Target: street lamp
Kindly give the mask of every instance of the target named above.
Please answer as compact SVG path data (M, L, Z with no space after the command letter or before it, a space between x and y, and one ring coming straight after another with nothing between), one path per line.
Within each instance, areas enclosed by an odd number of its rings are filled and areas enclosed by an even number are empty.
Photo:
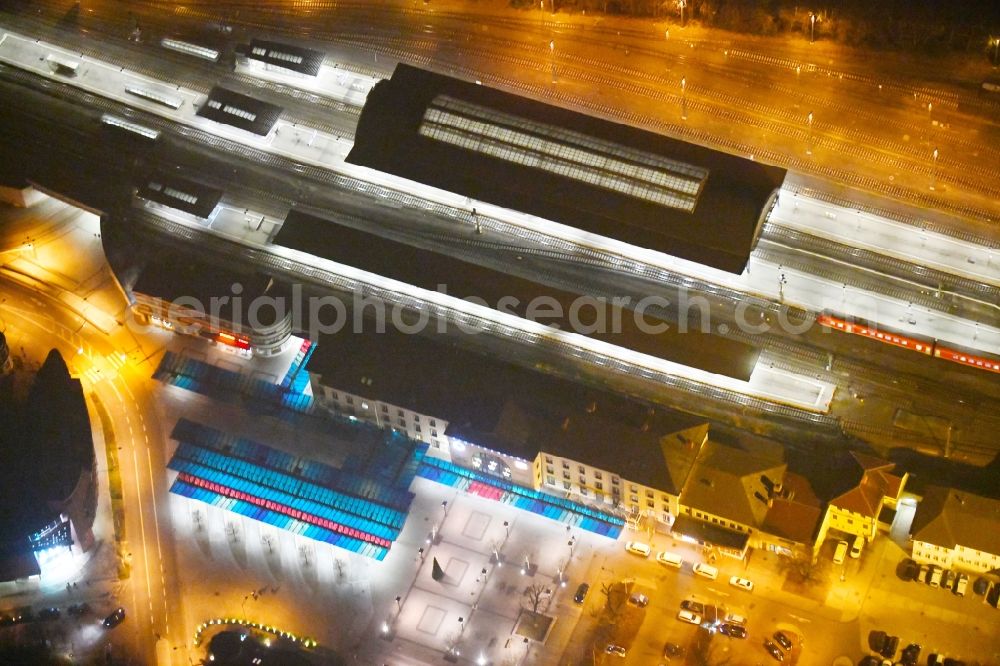
M816 14L812 12L810 14L810 43L814 43L814 28L816 20Z
M934 190L936 185L937 169L937 165L939 154L938 148L934 148L932 155L932 179L930 189Z
M686 109L686 77L682 77L680 83L682 94L682 103L681 116L682 120L687 120Z
M397 609L398 613L401 613L401 596L397 595L395 598L395 601L397 605Z
M549 44L550 54L551 77L551 81L554 85L556 82L556 73L554 57L554 49L555 47L554 40L550 40Z
M994 54L992 63L995 68L1000 62L1000 38L991 38L991 44L994 48Z
M811 154L811 147L813 136L813 113L809 112L807 116L808 133L807 148L807 154Z
M679 9L681 27L683 28L685 25L684 14L684 10L687 4L686 0L677 0L677 4Z

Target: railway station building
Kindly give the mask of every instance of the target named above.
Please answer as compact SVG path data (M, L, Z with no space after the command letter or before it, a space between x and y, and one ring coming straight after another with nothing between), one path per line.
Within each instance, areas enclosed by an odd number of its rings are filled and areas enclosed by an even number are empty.
M400 63L390 79L379 82L369 93L358 123L355 142L347 161L615 240L737 274L743 271L786 175L784 169L480 85Z

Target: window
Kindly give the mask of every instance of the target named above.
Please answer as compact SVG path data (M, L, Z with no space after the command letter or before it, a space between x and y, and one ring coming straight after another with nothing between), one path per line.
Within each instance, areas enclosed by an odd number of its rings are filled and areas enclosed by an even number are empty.
M582 475L579 478L579 482L581 486L585 486L587 484L586 477Z
M381 411L384 413L388 413L389 411L388 406L384 404L381 407Z
M612 484L617 486L619 483L619 478L615 477L613 477L612 480Z
M333 390L329 391L330 395L333 400L337 400L338 398L338 393L335 391L331 391Z
M647 499L652 499L653 497L653 492L647 489L646 494Z
M603 490L603 486L602 482L598 481L594 483L597 490Z
M399 420L399 426L403 428L407 427L406 426L405 420L401 418Z
M399 409L398 412L398 416L401 418L405 416L404 411L401 409Z
M638 496L634 494L630 496L630 501L633 503L638 503Z
M436 429L432 429L431 432L431 436L433 437L437 437L438 435L438 433Z
M563 481L563 487L565 490L569 490L571 487L571 483L568 481Z
M436 427L436 423L435 419L430 419L429 421L429 425L432 427Z
M584 466L583 465L579 465L578 467L579 469L579 473L581 474L585 474L586 472L586 470Z
M602 475L601 472L597 471L595 471L595 478L598 479L602 479Z
M421 432L421 427L419 423L417 425L416 423L415 430L418 434L419 433Z
M586 496L587 496L587 489L583 487L581 487L580 492L581 495Z
M352 405L354 404L353 399L351 396L347 396L346 399L347 404Z
M545 458L545 462L549 464L553 464L553 460L551 456L546 456Z
M564 470L563 473L563 478L567 480L571 477L570 476L569 472Z
M637 488L635 485L630 485L630 492L634 493L638 493Z
M555 480L553 476L547 476L546 482L550 485L555 485Z
M569 469L569 464L566 460L562 461L562 465L563 469Z
M545 467L547 468L546 469L547 473L552 474L554 473L554 469L553 466L549 465Z
M654 502L651 500L647 500L646 504L649 509L653 509L654 507Z

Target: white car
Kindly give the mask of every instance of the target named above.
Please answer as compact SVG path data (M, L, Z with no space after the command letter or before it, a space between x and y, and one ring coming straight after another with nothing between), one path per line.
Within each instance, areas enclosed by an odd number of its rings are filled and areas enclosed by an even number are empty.
M717 568L700 562L693 565L692 569L695 574L712 580L716 579L719 573Z
M635 542L631 541L626 543L625 547L628 552L643 557L647 557L652 553L651 548L648 544L641 542Z
M683 560L679 554L667 551L662 551L657 554L656 559L660 564L677 568L682 568Z
M736 576L732 576L729 581L730 585L743 589L749 592L753 590L754 586L753 582L747 579Z
M700 625L702 621L702 617L698 614L688 611L684 610L680 610L677 615L677 619L682 621L688 623L696 625Z

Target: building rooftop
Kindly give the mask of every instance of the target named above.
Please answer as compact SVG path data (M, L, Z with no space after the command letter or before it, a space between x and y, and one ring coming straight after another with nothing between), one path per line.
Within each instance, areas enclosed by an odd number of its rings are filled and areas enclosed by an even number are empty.
M761 528L768 533L788 540L795 543L810 544L814 542L816 531L823 516L825 507L806 478L793 472L786 471L783 479L781 492L774 496L772 505L768 510Z
M1000 501L941 486L928 486L916 510L910 532L913 539L950 549L958 545L991 554L1000 554Z
M540 324L556 323L562 330L573 330L569 316L572 304L578 295L498 270L295 211L291 211L273 242L278 244L432 291L446 290L449 295L459 298L477 297L496 310L501 303L505 311L524 317L531 311L529 304L552 298L560 304L562 316L538 318ZM607 331L588 333L588 337L687 366L747 381L757 361L759 350L744 343L700 332L695 326L682 333L675 324L662 332L648 332L641 329L632 310L621 313L619 332L615 332L612 321ZM587 306L578 319L590 324L593 310ZM651 313L645 313L645 321L656 322Z
M443 336L406 335L392 330L382 334L345 332L321 337L307 369L321 376L324 385L405 408L450 422L447 434L532 461L541 449L553 452L564 451L574 459L619 473L638 482L655 479L661 472L635 463L656 448L661 438L691 424L692 419L634 399L577 384L465 349Z
M137 193L139 197L187 212L202 218L207 218L213 211L223 195L223 191L171 173L161 171L153 174L137 183Z
M681 504L734 522L753 527L761 527L768 512L770 499L774 496L774 488L781 483L787 466L783 461L765 457L739 449L707 441L699 452L694 466L687 478L679 498Z
M324 54L319 51L279 42L257 39L252 39L245 53L248 58L294 71L311 76L317 76L324 59Z
M347 161L636 245L736 273L742 273L786 170L469 82L400 64L390 79L379 82L369 94L358 124L354 145Z
M202 107L198 110L197 115L208 118L217 122L230 125L261 136L267 135L277 121L283 109L278 106L215 85Z
M170 252L162 247L160 251L150 251L141 266L140 271L130 290L208 313L216 312L219 318L233 323L253 327L274 325L280 312L272 307L255 305L255 300L265 297L275 297L288 304L289 290L285 285L262 273L246 273L201 261L193 257Z
M839 508L872 518L877 518L884 497L897 497L901 489L903 480L890 472L896 463L852 451L842 458L840 478L850 485L831 498L828 503Z

